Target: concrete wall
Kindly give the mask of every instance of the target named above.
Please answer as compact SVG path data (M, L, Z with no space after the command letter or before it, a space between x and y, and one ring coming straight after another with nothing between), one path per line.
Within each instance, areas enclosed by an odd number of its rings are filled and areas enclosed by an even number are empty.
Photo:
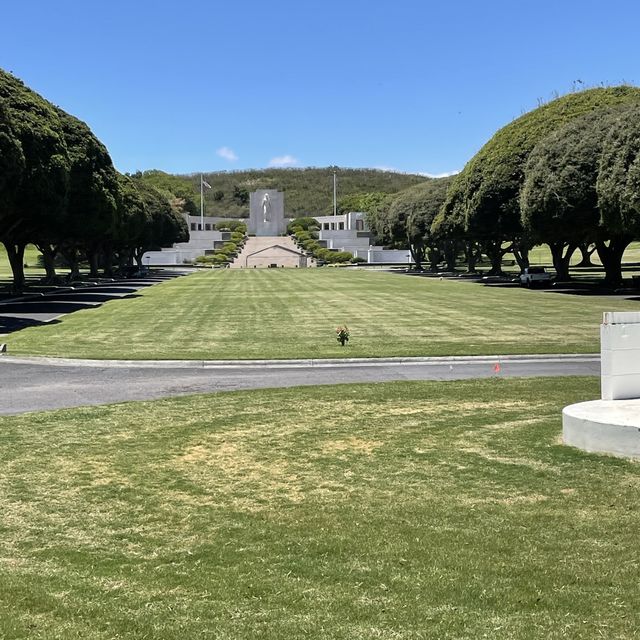
M601 391L603 400L615 400L635 398L640 398L640 312L605 312L601 329Z
M375 248L375 247L368 251L367 260L371 263L384 263L409 264L410 258L410 254L409 250L387 250L380 248Z

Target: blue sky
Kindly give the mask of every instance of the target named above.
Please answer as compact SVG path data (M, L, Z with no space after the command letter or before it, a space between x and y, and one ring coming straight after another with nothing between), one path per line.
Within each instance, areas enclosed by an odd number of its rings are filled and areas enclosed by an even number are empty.
M109 150L120 172L155 168L177 173L285 166L320 166L377 167L438 175L459 170L497 129L544 100L582 86L640 82L637 27L640 22L640 4L634 1L542 0L527 2L492 0L448 3L411 0L381 1L368 0L191 2L135 0L97 3L71 0L3 2L0 67L13 73L40 94L88 123Z

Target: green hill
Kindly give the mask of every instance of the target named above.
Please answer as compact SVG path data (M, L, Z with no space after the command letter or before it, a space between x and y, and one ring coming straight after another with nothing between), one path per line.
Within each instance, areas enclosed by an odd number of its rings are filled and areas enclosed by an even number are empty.
M205 189L205 204L207 216L242 217L248 215L248 203L249 193L258 189L277 189L285 192L285 214L292 217L308 215L328 215L332 213L333 191L333 172L336 171L338 186L338 200L348 195L374 192L393 193L430 179L423 176L371 169L350 169L334 167L327 168L273 169L204 173L204 178L211 185L211 189ZM190 195L199 210L200 192L200 174L174 175L156 170L150 170L135 175L143 181L181 197Z

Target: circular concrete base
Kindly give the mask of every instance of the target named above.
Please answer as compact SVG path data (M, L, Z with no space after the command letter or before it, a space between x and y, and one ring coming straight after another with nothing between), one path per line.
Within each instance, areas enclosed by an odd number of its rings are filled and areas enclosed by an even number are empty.
M563 440L565 444L590 452L599 452L627 458L640 458L640 399L607 401L601 400L579 403L565 407L563 411Z

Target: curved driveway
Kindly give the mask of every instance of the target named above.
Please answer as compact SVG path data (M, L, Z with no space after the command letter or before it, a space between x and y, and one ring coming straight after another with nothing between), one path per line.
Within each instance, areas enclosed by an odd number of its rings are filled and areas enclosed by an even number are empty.
M406 380L450 380L470 378L538 376L600 375L600 357L596 355L469 356L463 357L326 360L229 362L217 361L138 362L70 360L46 358L20 358L0 355L0 413L5 415L59 408L102 404L208 392L311 385Z

